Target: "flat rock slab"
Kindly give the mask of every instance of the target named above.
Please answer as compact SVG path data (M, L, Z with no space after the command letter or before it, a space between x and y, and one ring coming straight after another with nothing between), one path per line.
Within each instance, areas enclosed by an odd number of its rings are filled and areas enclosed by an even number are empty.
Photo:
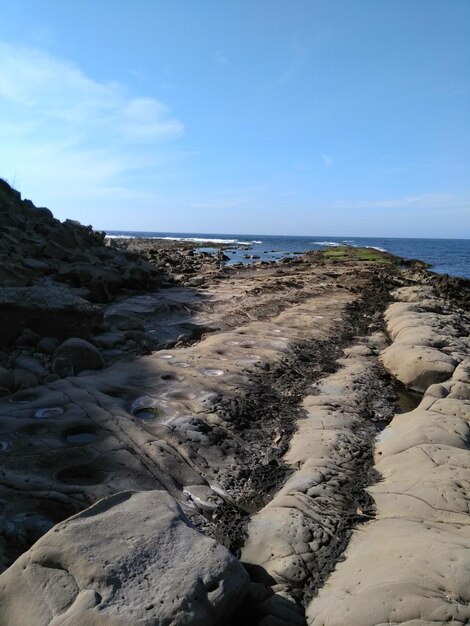
M123 492L100 501L91 507L61 523L45 535L8 570L0 578L0 623L12 626L49 626L89 624L124 625L134 624L168 626L186 625L207 626L226 623L227 617L243 597L249 582L248 574L227 549L196 531L190 524L173 498L164 491Z

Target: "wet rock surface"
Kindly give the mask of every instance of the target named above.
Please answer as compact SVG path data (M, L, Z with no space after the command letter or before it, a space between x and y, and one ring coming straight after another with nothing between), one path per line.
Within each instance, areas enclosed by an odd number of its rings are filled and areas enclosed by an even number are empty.
M404 269L388 254L369 263L352 254L337 262L316 252L279 263L224 267L222 254L196 253L187 246L135 240L104 246L101 238L85 228L86 249L101 260L101 279L92 288L81 261L64 255L74 235L61 235L33 257L27 230L23 257L30 283L3 286L7 289L61 289L100 315L79 338L22 322L0 354L0 493L1 551L0 604L11 623L32 608L21 605L20 595L38 594L41 611L29 623L157 623L167 592L154 603L146 580L135 567L134 539L148 548L143 559L151 570L168 561L160 547L170 550L177 527L189 543L207 542L241 584L233 594L222 570L218 570L220 595L202 569L192 572L183 551L166 578L186 585L161 623L274 625L299 624L352 624L405 623L415 609L395 614L389 607L403 596L379 586L373 604L361 596L353 612L347 600L356 593L356 584L373 585L375 567L396 557L378 544L378 537L394 528L393 508L397 501L407 522L416 524L415 513L406 518L413 468L428 443L468 455L468 373L463 364L468 355L468 293L465 283L434 276L415 263ZM396 530L410 583L410 607L419 607L429 616L428 594L420 592L422 563L413 569L413 530ZM91 549L82 530L97 516L96 561L76 558L84 577L73 583L66 550L49 538L62 534L76 551ZM420 507L421 525L442 524L433 517L440 493L437 477L424 481L423 491L412 502ZM423 401L414 411L398 415L393 381L386 369L408 389L427 392ZM365 533L371 537L369 576L362 579L354 546ZM116 521L121 514L130 522L134 509L139 520L127 545L118 546ZM47 212L39 212L52 230L82 234L83 228L73 223L60 224ZM0 192L21 206L20 216L37 209L2 186ZM454 557L451 535L444 534L438 558ZM444 594L466 599L451 575ZM462 504L458 533L464 543L467 524ZM59 598L53 588L57 577L63 580L68 593ZM382 497L383 478L394 475L389 495ZM121 597L113 580L129 586L130 596ZM446 477L441 491L448 498L453 488ZM397 412L390 429L384 430L376 450L376 437ZM247 586L246 573L226 549L240 559L252 580ZM236 612L231 619L221 608L228 604ZM387 524L374 540L374 524ZM415 555L425 554L424 534ZM407 493L400 494L400 468ZM461 572L467 567L464 555L459 557ZM4 201L4 214L13 215L10 205ZM207 612L196 618L200 601ZM399 469L386 464L399 457ZM47 239L47 228L34 230Z

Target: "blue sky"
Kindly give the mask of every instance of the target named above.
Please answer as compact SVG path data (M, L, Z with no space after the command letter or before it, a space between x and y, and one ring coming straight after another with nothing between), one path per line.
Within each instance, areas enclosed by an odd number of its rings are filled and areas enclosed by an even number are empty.
M36 204L50 207L58 218L72 217L97 228L191 232L470 238L470 1L462 0L2 0L0 28L0 173Z

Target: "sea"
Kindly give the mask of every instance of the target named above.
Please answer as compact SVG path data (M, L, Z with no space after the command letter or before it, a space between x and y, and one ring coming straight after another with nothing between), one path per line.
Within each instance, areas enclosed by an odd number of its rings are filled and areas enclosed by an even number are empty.
M227 245L224 251L230 258L227 264L243 263L248 264L261 260L272 261L287 256L293 256L311 250L332 248L343 245L369 248L386 251L406 259L418 259L429 263L433 272L470 279L470 239L406 238L390 238L334 236L329 237L317 236L242 235L238 234L149 232L122 231L110 230L105 232L109 237L124 238L138 237L193 242L198 245L199 250L213 251L212 243Z

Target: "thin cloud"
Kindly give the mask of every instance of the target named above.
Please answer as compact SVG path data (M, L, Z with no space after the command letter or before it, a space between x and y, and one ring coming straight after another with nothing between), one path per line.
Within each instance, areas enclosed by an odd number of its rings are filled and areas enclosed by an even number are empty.
M321 153L321 157L323 161L325 166L328 167L332 165L333 161L333 159L327 155L323 153Z
M76 65L36 49L0 42L0 131L2 138L2 149L0 153L0 175L11 176L14 172L25 189L43 190L42 196L49 200L57 195L60 188L67 188L70 195L83 192L84 180L90 188L101 189L114 186L140 169L155 166L159 162L167 144L183 134L184 126L163 103L152 97L131 95L123 84L112 82L99 82L89 77Z
M330 206L334 209L434 209L459 208L470 207L470 197L453 194L433 192L416 195L394 198L345 202L339 202Z

